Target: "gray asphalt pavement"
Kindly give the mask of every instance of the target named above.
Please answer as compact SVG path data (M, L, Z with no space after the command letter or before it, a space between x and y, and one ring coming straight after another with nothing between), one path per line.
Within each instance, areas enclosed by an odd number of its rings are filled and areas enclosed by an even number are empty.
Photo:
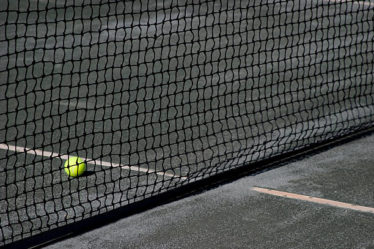
M0 245L20 239L23 235L45 231L129 204L211 175L307 147L312 144L346 135L373 126L374 116L373 58L374 50L374 4L367 1L350 2L317 0L283 1L198 1L146 0L126 1L106 0L47 1L41 0L15 1L8 0L0 6L0 40L0 188L2 192L0 198ZM68 156L84 157L88 165L87 174L72 180L63 171L64 162Z
M254 186L261 187L359 205L374 208L374 134L309 157L257 175L249 176L198 195L183 199L121 220L112 224L73 238L67 239L45 248L51 249L64 248L137 248L141 249L188 248L202 249L211 248L274 248L285 249L298 248L323 249L327 248L342 249L374 249L374 213L359 212L337 207L322 205L299 200L295 200L258 193L250 189Z

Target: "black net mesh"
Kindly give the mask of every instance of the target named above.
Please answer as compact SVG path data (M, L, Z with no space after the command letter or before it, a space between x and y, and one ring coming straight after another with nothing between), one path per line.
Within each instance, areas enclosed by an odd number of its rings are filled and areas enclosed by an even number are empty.
M98 0L3 0L0 6L0 245L7 244L133 203L209 176L287 153L374 126L373 60L374 56L374 2L342 0L222 0L218 1L186 0L136 0L132 1ZM63 169L64 162L70 156L79 156L87 163L87 172L80 177L68 178Z

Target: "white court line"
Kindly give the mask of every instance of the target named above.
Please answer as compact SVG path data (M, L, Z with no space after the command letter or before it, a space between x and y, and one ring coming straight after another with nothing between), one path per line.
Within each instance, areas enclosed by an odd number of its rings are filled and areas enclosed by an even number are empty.
M331 206L341 208L353 210L361 212L371 213L374 214L374 208L370 207L361 206L337 201L309 196L296 194L280 191L270 189L255 187L253 187L252 190L263 193L275 196L284 197L286 198L300 200L315 203Z
M188 177L184 177L177 175L153 170L140 167L123 165L115 163L108 162L100 160L95 160L86 158L82 158L82 160L83 160L89 164L93 164L98 165L109 167L120 167L120 168L132 171L136 171L148 173L154 173L158 175L171 177L172 178L176 177L177 178L185 179ZM5 144L0 143L0 149L14 151L24 153L31 154L44 157L55 158L59 158L65 160L66 160L70 157L67 155L62 155L57 153L41 150L24 147L17 146Z
M96 108L94 107L93 107L89 104L87 102L79 101L59 101L58 104L63 106L70 107L76 109L80 109L93 110Z

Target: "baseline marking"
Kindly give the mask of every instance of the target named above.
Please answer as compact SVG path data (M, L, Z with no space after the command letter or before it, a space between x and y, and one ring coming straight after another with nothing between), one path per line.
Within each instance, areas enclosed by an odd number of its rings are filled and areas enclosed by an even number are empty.
M85 158L81 158L89 164L101 165L107 167L120 167L120 168L132 171L136 171L148 173L154 173L158 175L171 177L172 178L176 177L179 178L183 179L187 179L187 177L184 177L164 172L157 171L140 167L123 165L117 163L113 163L100 160L96 160ZM5 144L0 143L0 149L13 151L17 152L30 154L44 157L55 158L59 158L63 160L66 160L70 157L67 155L62 155L57 153L41 150L24 147L17 146Z
M280 191L269 189L257 187L250 188L254 191L271 195L275 196L304 201L326 205L341 208L348 209L356 211L370 213L374 214L374 208L370 207L361 206L337 201L309 196L304 195L296 194Z

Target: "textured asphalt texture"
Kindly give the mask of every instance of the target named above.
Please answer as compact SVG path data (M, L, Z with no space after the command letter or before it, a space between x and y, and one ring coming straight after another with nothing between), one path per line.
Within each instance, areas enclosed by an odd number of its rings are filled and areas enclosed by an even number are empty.
M155 1L151 0L125 1L78 0L72 1L9 1L0 10L0 30L6 34L0 39L0 105L0 139L3 148L0 152L0 243L18 240L25 234L38 233L123 206L172 189L185 183L179 176L187 177L191 181L306 147L311 144L335 138L372 126L374 121L373 53L374 49L374 12L370 2L298 1ZM219 224L229 223L224 219L232 212L239 217L247 217L239 210L224 209L216 214L200 204L185 211L189 205L183 203L182 219L177 213L170 218L179 226L160 226L160 241L180 240L180 245L189 247L185 240L191 235L191 241L209 238L210 233L215 235L211 240L223 246L230 231L236 235L250 233L240 225L240 229L228 229L227 234ZM263 213L250 212L254 231L261 235L248 237L265 241L261 236L272 230L254 223L270 207L280 212L276 217L281 215L280 208L274 203L269 207L262 202L265 197L282 204L278 199L252 193L249 189L252 183L248 183L245 192L252 197L235 198L236 192L228 195L235 205L258 205ZM63 172L63 161L60 157L37 156L32 154L33 149L89 158L88 173L79 178L69 179ZM299 192L310 190L318 196L314 185L328 182L337 177L336 184L345 184L356 175L370 176L356 167L348 180L342 179L344 170L317 175L311 183L301 180ZM133 242L124 237L124 246L135 247L143 240L144 248L156 246L147 234L145 228L131 227L135 234L145 233L141 240ZM102 160L110 163L142 167L147 173L100 165L92 160ZM203 224L207 230L184 231L180 219ZM223 207L227 199L197 201L215 208ZM26 154L4 149L4 144L30 148ZM277 169L277 174L269 177L278 181L285 178ZM327 185L325 194L340 185ZM193 215L200 209L210 216ZM148 172L175 174L175 178ZM369 193L357 200L368 200ZM342 192L353 191L350 186ZM131 233L123 231L123 236Z
M50 245L47 249L68 248L174 248L283 248L346 248L369 249L374 248L374 215L355 211L266 195L251 191L251 187L256 186L318 197L365 206L374 207L374 135L370 135L295 162L227 184L201 194L180 200L124 219L96 230Z

